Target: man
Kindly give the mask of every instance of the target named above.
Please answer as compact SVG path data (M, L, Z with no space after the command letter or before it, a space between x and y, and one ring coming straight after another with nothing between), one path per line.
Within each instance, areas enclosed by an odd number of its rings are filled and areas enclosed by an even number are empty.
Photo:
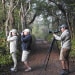
M67 25L63 24L63 26L62 24L60 28L62 33L61 36L59 36L55 34L52 35L54 36L56 40L61 40L61 48L60 55L60 59L62 66L62 68L61 75L68 74L69 72L69 55L71 48L71 36L69 31Z
M31 49L32 37L30 34L30 30L29 29L25 29L22 33L21 35L22 47L22 61L25 65L27 68L25 71L30 71L31 69L31 68L28 64L28 57Z
M11 67L11 71L17 71L17 60L16 56L17 46L17 30L16 29L12 29L9 33L9 36L7 37L7 41L10 42L10 53L12 57L12 59L14 63L14 65L12 69Z

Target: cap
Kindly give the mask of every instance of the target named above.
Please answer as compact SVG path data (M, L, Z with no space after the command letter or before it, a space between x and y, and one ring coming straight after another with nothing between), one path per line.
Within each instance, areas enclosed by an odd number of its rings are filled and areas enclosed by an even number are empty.
M59 27L62 28L67 28L69 27L65 24L63 24Z
M13 29L9 32L17 33L17 30L15 29Z
M24 29L23 33L24 32L28 32L29 34L30 30L31 29Z

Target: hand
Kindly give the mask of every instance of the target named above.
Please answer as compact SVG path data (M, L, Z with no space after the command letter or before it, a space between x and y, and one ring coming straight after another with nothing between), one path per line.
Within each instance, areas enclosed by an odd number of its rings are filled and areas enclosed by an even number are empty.
M23 31L21 34L22 35L24 35Z
M12 33L10 31L9 34L10 38L12 35Z
M53 35L54 36L55 36L54 32Z

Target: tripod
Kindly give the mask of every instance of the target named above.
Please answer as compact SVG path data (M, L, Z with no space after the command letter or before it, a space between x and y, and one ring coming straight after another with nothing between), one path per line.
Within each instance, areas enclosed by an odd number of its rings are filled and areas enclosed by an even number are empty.
M54 37L53 37L49 47L48 52L44 61L45 67L44 69L46 70L47 68L50 57L53 47L54 43L56 43L56 46L59 53L59 51L58 44Z
M52 50L54 44L56 41L56 46L58 50L59 53L59 50L57 42L54 37L53 37L49 47L48 52L45 58L44 63L45 67L44 65L44 69L46 72L49 60ZM40 73L37 75L41 75L42 70L41 72L40 70Z

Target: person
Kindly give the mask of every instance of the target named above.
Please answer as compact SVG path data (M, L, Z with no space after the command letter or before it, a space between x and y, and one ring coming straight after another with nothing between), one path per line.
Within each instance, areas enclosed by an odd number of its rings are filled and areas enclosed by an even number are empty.
M31 71L31 68L28 63L28 57L30 53L31 49L32 37L30 33L30 30L28 29L24 29L24 30L21 34L21 38L22 46L21 44L22 48L22 61L26 67L27 69L24 70L26 71Z
M60 59L62 66L62 68L61 75L68 74L69 72L69 56L71 49L71 35L68 28L66 24L62 24L60 27L60 29L62 33L60 36L59 36L55 34L52 35L54 36L56 40L61 40L61 48L60 55Z
M7 36L7 41L10 42L10 53L12 57L13 63L14 61L14 66L9 70L13 71L17 71L17 60L16 56L17 46L17 38L18 40L17 34L17 30L16 29L11 29L13 30L10 30L8 38Z

